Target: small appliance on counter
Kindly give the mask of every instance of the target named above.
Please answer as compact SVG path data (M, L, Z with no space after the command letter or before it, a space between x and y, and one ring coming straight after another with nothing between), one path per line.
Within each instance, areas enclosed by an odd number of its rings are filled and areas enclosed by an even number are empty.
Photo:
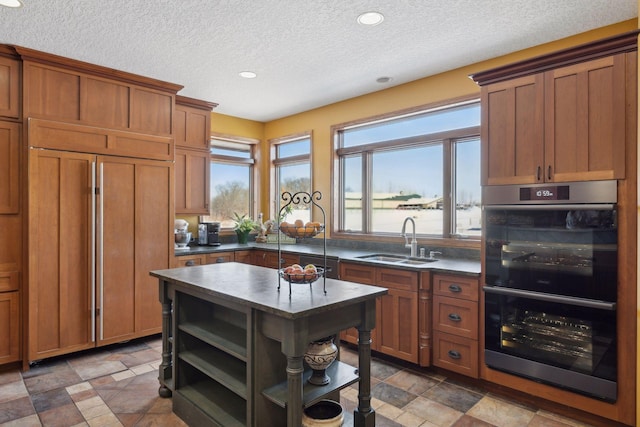
M200 223L198 226L198 244L201 245L219 246L220 244L219 234L220 228L220 222L209 222L207 223Z
M188 222L179 218L174 221L175 245L175 249L179 249L181 250L188 249L188 245L191 239L192 232L188 232Z

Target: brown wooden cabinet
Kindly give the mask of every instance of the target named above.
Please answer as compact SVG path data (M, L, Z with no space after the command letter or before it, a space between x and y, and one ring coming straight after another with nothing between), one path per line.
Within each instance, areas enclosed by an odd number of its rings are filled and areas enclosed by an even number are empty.
M278 269L280 265L278 261L278 250L270 250L254 249L252 255L252 264L265 267L274 268ZM300 259L299 255L290 253L281 253L282 261L283 265L286 266L299 263Z
M29 341L27 357L30 361L156 333L161 330L161 308L157 299L155 281L148 275L149 271L168 268L171 242L170 229L171 163L148 160L46 150L31 150L29 182L29 245L32 255L29 260Z
M8 118L20 119L20 98L21 74L20 70L21 66L19 60L0 55L0 116Z
M199 214L208 215L210 202L210 155L208 150L195 150L176 147L175 154L175 208L176 214Z
M20 293L17 291L0 292L0 364L15 362L20 360L20 334L21 330L20 325L19 307L20 303Z
M176 178L175 191L175 214L197 214L208 215L210 199L210 150L209 146L211 111L217 104L176 95L175 113L173 122L176 148L175 153L176 166L175 171Z
M235 260L234 252L230 251L228 252L220 252L210 253L206 255L206 264L211 264L231 262Z
M0 214L15 214L19 213L20 189L20 124L8 122L0 121Z
M173 135L173 126L172 119L176 94L182 86L74 60L14 45L15 52L23 59L23 104L25 116L29 117L84 124L112 129L129 130L145 134L167 136Z
M560 64L575 62L569 65L554 67L550 59L541 71L522 76L522 66L514 68L515 79L502 75L499 79L491 79L492 71L484 72L474 76L482 86L482 183L491 185L619 179L625 178L625 149L627 138L633 137L634 131L628 132L627 121L637 119L628 117L627 110L636 108L630 105L636 96L631 89L635 83L629 83L635 76L635 68L628 65L635 63L636 52L622 52L585 61L558 59ZM488 79L494 83L484 84Z
M340 262L340 279L344 280L384 287L388 288L388 294L378 298L376 316L376 327L372 332L372 349L405 360L415 363L419 363L418 338L418 299L419 273L415 271L378 267L367 265L345 262ZM356 344L358 335L356 328L352 328L341 332L341 339Z
M479 309L478 305L479 295L479 287L477 278L464 276L433 274L433 310L434 350L433 365L476 378L479 376L479 346L478 341L479 327Z
M251 250L242 250L238 251L235 251L234 255L234 259L236 263L237 262L248 264L253 264L253 251Z
M174 256L174 259L172 265L173 268L186 267L190 267L202 265L206 264L206 254L190 254L186 255Z

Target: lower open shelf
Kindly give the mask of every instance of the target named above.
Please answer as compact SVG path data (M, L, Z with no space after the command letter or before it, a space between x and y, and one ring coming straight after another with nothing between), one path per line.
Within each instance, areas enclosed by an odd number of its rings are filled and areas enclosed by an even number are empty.
M303 405L306 407L313 405L332 392L339 390L359 381L359 377L357 368L337 360L325 371L331 380L329 384L321 386L311 384L307 381L312 374L312 370L308 369L303 373ZM268 399L283 408L286 408L288 392L288 385L286 380L262 391L262 394Z
M227 389L213 381L207 380L194 383L190 385L178 389L174 394L174 412L181 418L186 421L199 415L205 415L211 419L212 423L201 421L189 425L207 425L216 423L224 427L246 426L247 402L231 392ZM200 410L203 414L198 414L191 412L196 408Z

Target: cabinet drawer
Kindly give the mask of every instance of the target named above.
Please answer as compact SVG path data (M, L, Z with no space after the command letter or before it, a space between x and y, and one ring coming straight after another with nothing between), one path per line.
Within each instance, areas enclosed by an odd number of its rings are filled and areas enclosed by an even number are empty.
M248 264L252 264L253 262L253 251L246 251L242 250L244 251L236 251L234 255L234 258L235 262L245 263Z
M0 271L0 292L11 291L19 289L19 273L16 271Z
M350 281L358 283L373 285L375 282L375 269L369 266L358 264L341 262L339 263L340 269L340 279L346 281Z
M478 341L469 339L436 331L434 334L434 359L433 364L439 367L475 378L478 378L479 369L478 352Z
M468 338L477 339L478 333L478 306L475 302L440 296L434 296L434 303L433 311L434 321L434 329L443 332Z
M418 272L396 269L378 268L376 270L376 285L389 288L417 292L418 288Z
M174 258L174 267L187 267L199 265L204 265L206 262L206 255L187 255Z
M206 255L206 264L212 264L230 262L234 262L234 252L219 252L215 253L211 253Z
M435 274L433 277L433 289L434 295L439 295L470 300L473 301L478 301L478 279L473 277L457 276Z

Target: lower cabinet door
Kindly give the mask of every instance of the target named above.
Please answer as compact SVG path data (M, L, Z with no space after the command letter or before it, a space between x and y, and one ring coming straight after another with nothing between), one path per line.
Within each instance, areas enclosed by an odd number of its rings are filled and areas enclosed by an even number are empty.
M434 338L433 365L455 372L475 378L478 378L479 371L478 352L478 341L445 333L434 331Z
M8 292L0 293L0 364L14 362L20 360L20 340L19 335L20 327L19 323L20 319L19 312L19 291Z

